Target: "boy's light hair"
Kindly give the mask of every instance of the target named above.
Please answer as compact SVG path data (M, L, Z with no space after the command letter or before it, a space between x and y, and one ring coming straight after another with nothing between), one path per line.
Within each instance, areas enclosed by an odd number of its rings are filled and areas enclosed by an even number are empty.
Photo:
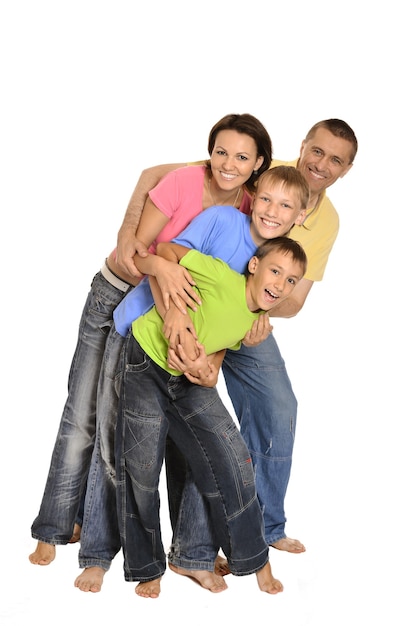
M304 176L296 167L285 165L280 165L271 168L263 173L258 179L255 196L262 192L262 190L272 189L278 185L283 185L284 189L287 187L293 190L297 193L301 206L301 210L307 210L310 196L310 192L308 184Z
M293 261L300 264L302 269L302 275L303 277L307 269L307 256L301 244L289 237L281 236L267 240L259 246L254 255L260 260L264 258L271 253L281 252L285 255L290 254L293 260ZM247 268L245 274L247 278L250 274Z

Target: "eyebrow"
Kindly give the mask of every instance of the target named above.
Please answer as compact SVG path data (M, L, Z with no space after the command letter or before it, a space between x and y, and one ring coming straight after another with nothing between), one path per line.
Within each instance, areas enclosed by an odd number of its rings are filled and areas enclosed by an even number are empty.
M336 154L334 154L330 156L332 157L330 158L336 158L342 163L340 164L345 164L345 159L344 159L340 156ZM324 153L325 153L325 150L321 147L318 145L314 145L313 144L312 149L317 149Z

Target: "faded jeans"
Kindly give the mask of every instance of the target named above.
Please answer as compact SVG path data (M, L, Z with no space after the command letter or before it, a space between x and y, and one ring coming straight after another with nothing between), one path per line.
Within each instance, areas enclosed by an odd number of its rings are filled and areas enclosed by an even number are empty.
M240 430L251 454L256 476L256 487L264 518L266 542L271 544L285 536L284 500L290 475L296 423L297 404L284 363L274 338L271 336L256 348L241 347L239 351L227 350L223 366L227 388L240 424ZM120 546L117 518L112 445L118 405L117 382L120 375L120 354L124 340L112 326L109 334L104 357L97 411L98 421L96 442L88 485L79 559L80 567L100 566L107 571ZM187 482L182 503L181 496L185 478L183 468L179 471L178 451L170 444L167 448L166 467L171 519L174 535L169 558L172 563L182 567L194 568L197 562L200 569L212 569L219 547L213 539L207 514L207 508L197 490ZM196 524L197 517L199 521L198 534Z
M113 321L113 311L126 293L111 285L99 271L93 279L80 321L78 339L70 370L68 384L68 395L61 419L44 492L39 512L31 527L32 538L53 545L65 545L71 538L78 511L83 499L95 441L96 427L96 404L98 380L107 337Z
M186 459L195 482L206 503L212 522L214 539L226 556L232 573L239 575L251 574L262 568L268 562L268 547L264 539L262 515L255 488L255 481L250 454L237 426L221 401L216 388L207 388L192 384L183 376L172 376L156 365L143 351L133 335L129 334L124 347L123 374L116 431L117 497L119 524L124 555L125 580L142 582L159 578L166 569L166 557L162 540L159 513L160 505L158 485L164 457L167 433Z

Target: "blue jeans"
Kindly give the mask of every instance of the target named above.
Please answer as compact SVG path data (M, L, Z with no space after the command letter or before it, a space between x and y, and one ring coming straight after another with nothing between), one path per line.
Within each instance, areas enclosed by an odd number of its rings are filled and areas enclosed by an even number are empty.
M239 351L227 350L223 365L223 370L228 392L233 404L240 426L241 433L250 451L256 476L256 487L264 518L266 540L269 545L286 536L285 525L284 500L290 475L296 423L297 403L284 363L275 340L272 335L259 346L252 348L241 347ZM207 516L207 507L189 477L185 485L168 560L178 566L190 568L194 558L199 560L200 569L211 569L218 550ZM200 520L197 529L195 519Z
M94 277L83 311L79 326L78 340L70 370L68 384L68 395L62 416L52 456L48 475L39 513L31 527L32 538L53 545L64 545L72 538L74 523L78 519L77 514L85 492L85 487L95 442L96 424L96 401L98 380L107 336L112 324L113 310L126 294L110 284L99 271Z
M227 350L223 370L229 394L240 423L241 433L251 453L256 475L256 486L264 517L266 542L270 544L285 536L284 500L290 474L296 422L297 404L286 369L275 340L272 336L255 348L242 347L239 351ZM97 405L98 432L89 476L79 558L80 567L100 566L107 571L120 546L117 518L112 445L118 405L117 382L120 375L120 355L124 340L112 326L108 335L100 378ZM211 570L219 547L213 539L207 508L189 476L185 483L185 469L177 449L168 437L166 455L166 465L171 523L174 533L169 559L173 564L183 567ZM197 531L196 518L200 523Z
M223 363L223 372L228 392L240 425L240 430L251 454L256 476L256 486L264 517L266 543L271 544L286 536L284 502L290 476L297 418L297 401L282 357L274 337L271 335L258 346L249 348L242 346L239 351L228 350Z
M122 367L122 354L125 338L120 335L113 324L108 334L99 378L96 410L97 418L96 437L87 484L79 553L78 558L80 568L86 568L96 566L108 571L115 556L121 548L117 515L114 446L114 435L117 418ZM178 517L187 468L183 457L169 437L167 437L166 461L171 525L174 529Z
M191 384L184 376L175 377L158 367L143 351L130 333L124 347L123 375L116 432L117 490L119 526L124 554L125 580L146 582L160 577L166 569L166 557L162 541L159 514L160 506L158 484L165 451L167 432L188 462L194 480L208 507L215 541L222 549L228 560L232 573L239 575L251 574L262 568L268 562L268 547L264 539L262 515L255 489L255 479L249 452L238 428L221 401L216 390Z
M107 571L110 567L112 560L121 548L116 507L116 478L115 474L114 437L118 407L118 390L121 371L120 361L125 338L118 334L113 323L110 328L105 347L98 384L97 403L96 411L97 415L97 430L96 437L87 484L85 499L83 521L78 559L81 569L96 566Z

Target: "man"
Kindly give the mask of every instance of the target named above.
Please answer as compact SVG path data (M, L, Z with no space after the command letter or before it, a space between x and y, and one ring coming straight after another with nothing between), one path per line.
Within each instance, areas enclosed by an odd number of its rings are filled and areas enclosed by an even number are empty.
M266 540L272 547L294 553L300 553L306 550L302 542L285 536L285 525L284 500L290 474L296 423L297 403L283 360L272 334L259 345L251 345L249 333L246 342L239 351L228 351L223 363L223 372L228 390L240 425L242 434L251 453L256 472L258 494L264 513ZM304 223L293 227L289 235L302 244L308 256L308 268L305 276L297 285L290 297L271 311L269 316L292 317L300 311L315 281L322 280L327 262L338 233L339 221L338 214L326 194L326 189L348 173L353 164L358 146L354 132L343 120L329 119L317 123L311 128L302 142L299 158L287 164L296 166L304 175L310 188L310 203ZM135 239L135 233L147 193L167 171L187 165L179 163L157 166L144 170L132 195L118 239L118 262L134 276L139 275L132 259L134 254L143 252L139 243ZM247 392L249 382L246 373L249 368L253 384L253 371L259 371L259 383L256 388L258 395ZM262 380L273 375L276 380L273 397L262 389ZM285 162L274 160L270 166L276 166ZM234 174L225 167L225 175Z

